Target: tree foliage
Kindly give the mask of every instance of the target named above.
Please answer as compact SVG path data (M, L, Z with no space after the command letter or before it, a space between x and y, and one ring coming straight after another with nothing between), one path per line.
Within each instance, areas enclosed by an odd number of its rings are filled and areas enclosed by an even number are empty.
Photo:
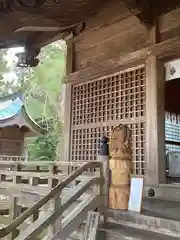
M2 97L18 91L23 91L25 96L25 105L27 113L40 125L48 129L49 133L47 135L36 138L32 144L32 139L27 139L26 144L29 154L32 159L44 159L42 158L54 159L56 150L57 143L61 140L63 124L59 116L59 102L60 92L65 72L65 64L66 46L64 42L60 41L44 47L39 55L40 63L36 68L25 68L27 69L17 68L15 59L9 64L8 54L9 54L7 50L2 50L0 56L0 93Z

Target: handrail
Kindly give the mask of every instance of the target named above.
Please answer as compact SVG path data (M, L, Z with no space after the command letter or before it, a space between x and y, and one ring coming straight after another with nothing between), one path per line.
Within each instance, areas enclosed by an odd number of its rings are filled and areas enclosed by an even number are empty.
M71 162L55 161L27 161L29 162L21 161L0 161L0 165L6 164L7 165L21 165L25 166L27 165L31 166L50 165L54 165L71 166L76 166L78 167L83 165L87 163L88 162L80 162L80 161L75 162Z
M80 175L88 168L101 168L102 170L102 163L97 161L92 161L94 162L89 162L85 164L75 171L75 172L71 174L54 188L53 188L51 192L50 192L45 196L37 202L30 208L29 208L23 213L15 219L12 223L5 227L1 229L0 230L0 236L1 238L4 237L9 234L13 231L35 212L45 204L52 198L56 196L58 194L67 186Z
M74 203L78 198L92 186L97 183L99 183L100 185L101 179L100 177L96 177L92 179L91 179L83 184L72 196L67 199L67 201L62 204L61 207L56 209L56 211L51 211L46 214L44 218L40 218L31 224L30 227L25 230L17 239L18 240L29 239L33 239L33 238L41 233L42 233L42 229L47 227L50 225L54 224L57 219L68 209L70 205ZM61 224L62 223L61 227L59 225L59 228L63 227L66 225L64 221L62 220ZM22 237L27 236L24 238Z

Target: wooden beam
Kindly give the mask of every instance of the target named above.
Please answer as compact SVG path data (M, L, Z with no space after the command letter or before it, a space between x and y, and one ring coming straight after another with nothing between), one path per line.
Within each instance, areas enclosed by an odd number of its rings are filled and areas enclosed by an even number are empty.
M83 31L84 23L79 23L81 24L72 24L67 27L63 27L59 28L59 31L49 32L41 32L37 33L39 34L38 38L37 36L33 42L32 40L32 45L40 48L45 46L53 42L57 41L61 39L64 39L65 41L69 41L67 40L71 34L71 32L75 32L76 36L77 35L82 31Z
M135 64L139 65L140 63L145 62L146 58L151 55L153 56L157 56L158 59L162 59L166 60L180 56L180 37L178 36L179 37L172 38L162 42L154 44L152 44L148 47L132 52L119 56L115 58L112 58L102 62L91 67L86 68L74 73L70 74L69 78L69 82L73 83L78 82L78 83L100 78L107 75L126 69L129 67L134 66Z
M123 1L125 5L133 15L135 15L140 21L140 22L148 28L151 28L153 26L154 18L154 11L150 1L146 1L142 0L141 1L133 0L123 0Z
M180 142L173 141L167 140L165 140L165 143L168 144L176 146L180 146Z

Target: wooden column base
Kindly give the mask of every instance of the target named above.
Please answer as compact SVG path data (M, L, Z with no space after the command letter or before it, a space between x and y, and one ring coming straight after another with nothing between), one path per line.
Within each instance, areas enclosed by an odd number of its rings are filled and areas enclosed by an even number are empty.
M130 180L131 168L132 162L128 160L113 159L113 157L110 161L111 175L111 185L109 195L109 207L115 209L127 210L128 208L129 197L130 191Z
M120 186L120 185L118 186L111 186L109 196L110 196L109 203L109 207L114 209L127 210L128 208L129 197L130 191L130 186L128 185L124 185Z

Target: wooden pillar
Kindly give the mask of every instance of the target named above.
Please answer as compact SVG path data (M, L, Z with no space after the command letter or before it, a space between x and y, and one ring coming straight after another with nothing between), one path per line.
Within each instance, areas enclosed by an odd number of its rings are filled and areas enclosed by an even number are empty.
M62 226L62 216L60 216L60 217L56 219L56 221L52 224L50 224L47 228L47 235L46 233L47 239L53 239L54 236L61 230ZM60 210L62 204L61 203L61 196L62 192L57 193L46 205L47 205L48 212L51 211L55 212Z
M15 183L21 183L22 179L22 177L17 175L13 176L13 183L17 184ZM22 167L21 165L17 163L15 166L15 171L20 172Z
M55 187L58 183L58 180L56 178L52 178L54 177L52 176L57 174L57 165L53 164L52 164L47 168L49 168L49 172L50 176L48 179L48 186L50 190Z
M115 127L112 133L111 139L110 152L111 159L110 160L111 177L110 198L110 208L116 209L127 210L128 208L129 197L130 191L130 179L132 168L132 157L131 136L131 132L127 126L120 124L119 126Z
M64 119L64 136L63 153L63 161L68 162L70 161L70 153L71 135L71 85L70 83L66 83L65 90L65 101L64 106L65 110Z
M21 214L21 207L18 203L18 198L16 197L11 196L10 199L11 203L9 211L10 221L10 223L17 217ZM16 238L18 234L18 230L17 229L13 231L7 236L7 240L12 240Z
M103 213L104 219L104 224L108 223L107 222L108 215L109 201L109 191L110 181L111 174L110 176L109 159L109 151L108 138L104 136L103 137L101 140L101 146L99 156L99 161L102 162L101 177L102 179L103 177L105 181L104 184L101 184L100 189L100 195L101 195L103 199L103 203L101 207L100 212Z
M165 100L164 95L164 87L165 83L164 74L164 63L158 60L156 56L149 56L146 61L146 121L146 143L147 159L147 163L146 182L145 180L146 185L156 186L160 183L165 183L166 178L165 175L165 169L166 165L165 160L165 149L164 122L165 118L164 105Z
M66 70L67 80L65 84L65 91L64 112L64 135L63 154L63 161L64 161L68 162L70 159L70 146L71 140L70 142L71 134L71 107L72 103L71 99L72 89L71 83L68 83L68 78L70 73L72 73L73 69L73 35L70 35L66 42L67 44L67 55L66 60L67 58Z

